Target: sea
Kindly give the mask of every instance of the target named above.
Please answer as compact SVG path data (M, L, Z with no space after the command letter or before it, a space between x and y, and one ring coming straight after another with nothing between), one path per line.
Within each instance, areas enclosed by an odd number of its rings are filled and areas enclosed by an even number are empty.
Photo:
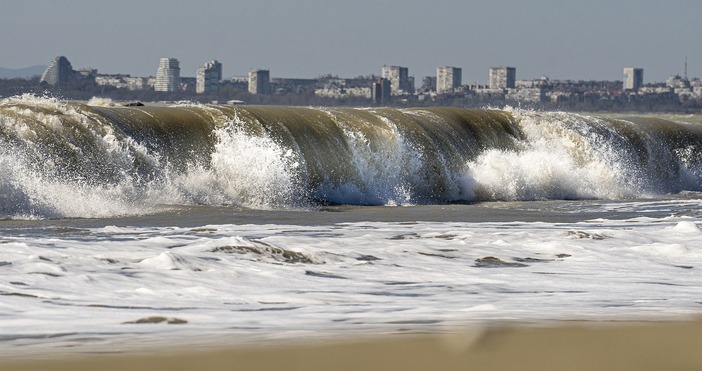
M450 332L507 325L550 326L572 321L588 322L685 320L702 315L702 121L701 115L610 115L536 111L513 108L342 108L183 104L120 105L102 98L80 103L30 94L0 99L0 356L122 352L167 347L202 347L345 339L374 335Z

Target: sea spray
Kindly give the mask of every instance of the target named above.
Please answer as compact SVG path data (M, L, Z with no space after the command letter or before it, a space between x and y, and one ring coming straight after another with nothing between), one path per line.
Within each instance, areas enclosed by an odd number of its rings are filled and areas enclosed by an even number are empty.
M352 164L357 171L358 177L356 182L349 181L334 187L323 185L315 192L318 198L342 204L408 205L413 203L413 182L411 178L422 168L422 153L405 139L395 123L388 119L376 116L369 110L367 115L351 115L329 110L328 113L334 122L342 128L349 151Z
M469 174L478 185L478 198L486 200L519 200L601 198L609 199L634 196L640 193L635 181L636 174L627 174L631 169L630 164L624 164L620 155L626 143L617 143L615 136L610 136L608 140L602 140L602 135L592 127L603 127L603 122L599 119L564 113L546 113L527 111L511 110L525 136L525 140L521 141L513 148L505 150L489 149L468 164Z
M0 217L104 217L145 211L140 205L138 192L135 188L144 176L160 165L158 159L148 155L142 146L100 121L100 117L84 109L82 105L63 103L51 98L38 98L28 95L2 100L2 124L0 128L0 141L3 147L0 156L2 200L0 207Z
M95 106L27 95L0 100L0 202L0 218L24 218L101 217L150 213L166 205L232 205L257 209L313 208L320 204L405 205L504 200L577 199L612 199L646 197L669 193L702 190L702 130L699 126L658 119L613 119L558 112L538 112L513 109L497 110L472 110L456 108L319 108L207 105L120 107L111 102L95 102Z
M299 205L305 194L297 191L304 188L300 183L299 176L300 160L297 154L290 149L282 147L266 136L256 137L245 134L234 122L231 126L217 130L218 142L215 147L211 162L211 172L214 179L223 193L224 200L248 207L255 208L283 208L287 206Z
M477 183L478 199L489 200L578 199L584 198L607 199L645 197L686 190L698 191L702 188L701 166L698 153L702 150L701 130L699 126L660 121L653 122L645 119L616 120L558 112L542 112L510 110L526 138L513 148L507 150L489 149L468 164L469 174Z

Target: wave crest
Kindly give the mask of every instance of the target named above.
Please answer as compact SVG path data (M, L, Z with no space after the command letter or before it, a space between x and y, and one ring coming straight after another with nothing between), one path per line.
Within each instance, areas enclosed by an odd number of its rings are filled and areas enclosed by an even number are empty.
M58 217L102 217L152 212L164 204L234 205L251 208L268 209L308 207L323 203L373 205L404 205L471 201L600 198L607 199L643 197L673 192L702 190L702 129L698 126L650 118L612 119L557 112L474 110L452 108L378 109L263 107L199 105L120 107L102 103L96 106L27 95L0 100L0 218Z

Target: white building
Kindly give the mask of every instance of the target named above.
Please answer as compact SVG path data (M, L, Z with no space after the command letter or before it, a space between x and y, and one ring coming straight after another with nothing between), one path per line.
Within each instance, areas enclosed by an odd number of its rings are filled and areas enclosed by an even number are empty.
M161 58L159 66L157 70L156 79L154 87L154 91L170 92L177 91L180 83L180 74L179 61L174 58Z
M413 82L408 75L408 67L392 66L383 66L381 73L381 77L390 81L391 95L399 95L410 94L414 92Z
M81 75L76 71L74 71L71 64L65 56L59 56L52 61L44 72L41 77L40 82L45 82L51 85L59 85L76 79L76 77Z
M505 96L506 99L512 100L520 102L544 102L546 99L546 90L542 87L535 87L533 88L505 89L507 92Z
M628 68L624 68L624 74L623 89L628 90L637 91L643 84L643 68L634 68L630 67Z
M248 90L250 94L266 94L270 92L270 74L269 70L251 70L248 75Z
M489 71L489 85L490 89L514 89L516 80L516 69L513 67L491 67Z
M454 89L460 87L462 83L462 72L461 68L452 67L446 66L442 66L437 68L437 72L436 91L439 94L446 93L450 93L454 91Z
M101 86L111 86L120 89L127 89L131 91L144 90L148 89L148 79L143 77L132 77L128 75L110 75L102 74L95 76L95 81L96 85Z
M148 82L148 78L142 77L134 77L128 76L124 78L124 80L127 85L127 89L130 90L134 91L139 90L146 90L149 86Z
M95 79L96 85L101 86L112 86L116 88L127 88L127 84L124 80L124 76L120 75L98 75Z
M690 82L686 79L678 75L673 75L675 76L670 76L666 81L666 85L671 88L676 89L682 88L686 88L690 87Z
M350 98L360 98L371 99L372 92L370 87L348 87L344 85L326 84L323 88L319 88L315 89L315 95L322 97L339 99Z
M197 68L196 83L196 93L215 93L219 91L219 86L222 79L222 64L215 60L211 60L201 67Z

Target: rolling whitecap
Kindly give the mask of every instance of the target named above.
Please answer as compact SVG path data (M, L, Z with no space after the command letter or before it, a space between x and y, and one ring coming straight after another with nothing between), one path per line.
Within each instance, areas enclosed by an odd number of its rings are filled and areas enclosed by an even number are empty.
M315 108L260 106L192 105L126 107L98 106L27 95L0 100L0 218L103 217L147 213L164 204L234 205L260 209L303 208L325 203L366 205L423 204L501 200L576 199L610 199L633 198L691 190L702 191L702 128L696 125L651 118L612 119L557 112L539 112L516 110L473 110L457 108Z

